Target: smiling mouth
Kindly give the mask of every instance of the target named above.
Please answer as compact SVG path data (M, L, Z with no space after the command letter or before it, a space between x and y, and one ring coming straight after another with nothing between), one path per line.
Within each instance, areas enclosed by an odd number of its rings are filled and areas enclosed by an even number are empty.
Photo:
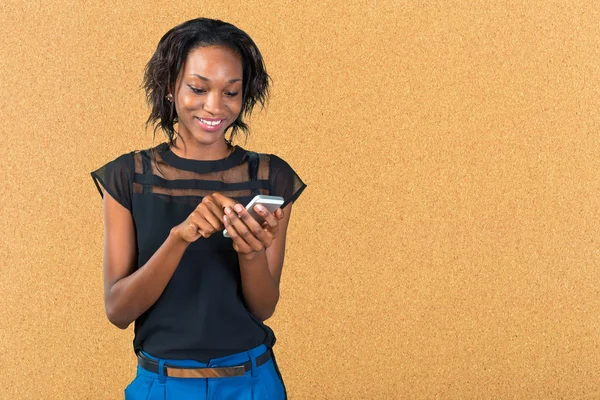
M208 120L200 118L198 118L198 120L207 125L212 126L217 126L221 124L224 120L223 119L217 120Z
M225 124L224 123L225 119L205 119L197 117L196 118L199 122L200 127L204 130L208 132L215 132L221 129L221 126Z

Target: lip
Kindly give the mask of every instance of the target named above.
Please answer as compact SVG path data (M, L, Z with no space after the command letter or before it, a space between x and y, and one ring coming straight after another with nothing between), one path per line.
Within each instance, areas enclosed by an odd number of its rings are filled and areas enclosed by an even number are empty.
M225 120L221 118L201 118L204 120L213 122L216 121L222 121L218 124L213 126L214 125L209 125L201 121L200 117L196 117L197 120L199 124L203 130L211 132L218 131L222 126Z
M226 118L210 118L198 117L196 118L201 118L201 119L213 122L214 121L223 120Z

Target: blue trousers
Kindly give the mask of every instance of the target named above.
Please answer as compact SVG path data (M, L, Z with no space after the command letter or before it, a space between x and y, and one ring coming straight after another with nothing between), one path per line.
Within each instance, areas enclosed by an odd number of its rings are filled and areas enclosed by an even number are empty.
M185 400L189 399L200 400L211 399L230 400L282 400L287 398L285 387L274 356L261 366L257 367L255 359L266 351L267 347L263 344L251 350L219 358L211 359L207 364L192 360L182 360L160 359L144 352L145 355L159 362L165 362L171 366L190 367L222 367L238 365L251 360L253 368L242 376L211 378L181 378L165 376L160 367L158 373L150 372L138 366L136 378L126 387L124 392L126 400Z

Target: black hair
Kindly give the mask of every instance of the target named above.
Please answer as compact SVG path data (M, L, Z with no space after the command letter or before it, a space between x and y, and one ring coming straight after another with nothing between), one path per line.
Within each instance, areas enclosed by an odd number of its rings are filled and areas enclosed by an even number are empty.
M155 52L145 67L143 83L147 102L152 109L145 126L154 124L154 136L160 128L166 134L172 146L176 134L173 126L179 120L173 102L169 102L166 97L174 89L178 75L187 58L189 52L199 47L212 46L223 46L230 49L240 56L243 68L242 87L242 107L239 115L233 123L226 129L225 134L231 127L230 140L225 139L229 144L240 130L248 137L249 129L243 118L250 115L256 103L260 103L263 109L268 98L271 78L267 73L260 51L248 34L231 24L218 20L206 18L197 18L178 25L168 31L160 40Z

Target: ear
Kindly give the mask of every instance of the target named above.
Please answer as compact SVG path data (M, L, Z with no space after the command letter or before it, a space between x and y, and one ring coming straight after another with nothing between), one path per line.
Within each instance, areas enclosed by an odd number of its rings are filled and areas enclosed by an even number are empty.
M168 96L170 93L173 97L174 98L175 96L175 85L172 85L167 87L167 91L166 95Z

